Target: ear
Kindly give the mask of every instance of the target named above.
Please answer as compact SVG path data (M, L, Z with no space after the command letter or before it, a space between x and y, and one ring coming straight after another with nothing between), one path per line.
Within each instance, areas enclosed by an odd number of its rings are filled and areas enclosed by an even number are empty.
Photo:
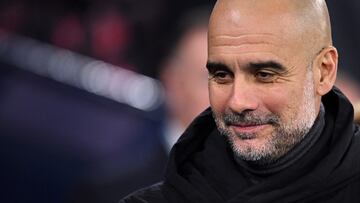
M319 76L317 83L318 83L317 87L317 91L316 89L318 95L322 96L329 92L332 88L333 87L336 80L338 61L338 53L336 48L332 46L331 46L324 48L320 53L317 58L317 64Z

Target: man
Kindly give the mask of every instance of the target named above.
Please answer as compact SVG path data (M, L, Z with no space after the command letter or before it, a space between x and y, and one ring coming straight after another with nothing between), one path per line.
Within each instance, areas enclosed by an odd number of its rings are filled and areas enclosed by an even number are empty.
M149 188L141 190L125 198L121 202L360 202L360 172L360 137L359 127L353 123L354 110L351 104L339 90L333 87L336 77L338 58L337 50L332 46L331 31L327 8L324 0L277 0L273 1L253 0L218 0L210 17L208 43L209 96L211 108L202 113L189 127L172 149L164 181Z
M207 86L207 71L203 68L206 64L207 34L208 19L210 14L210 8L206 7L199 7L190 10L180 17L179 22L173 32L172 37L167 41L171 42L166 50L168 54L164 56L165 60L160 64L159 78L164 86L165 92L166 111L167 115L165 120L163 138L167 153L168 152L181 134L196 116L209 106Z

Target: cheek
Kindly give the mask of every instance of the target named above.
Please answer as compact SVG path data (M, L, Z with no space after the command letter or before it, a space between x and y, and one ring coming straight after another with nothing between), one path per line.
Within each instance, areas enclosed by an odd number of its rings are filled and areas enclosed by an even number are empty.
M231 95L230 87L228 86L219 86L210 82L209 83L209 97L210 105L213 111L218 114L224 112L227 107L227 102Z
M254 94L250 96L256 99L257 105L257 111L262 112L269 112L279 116L283 118L290 118L297 114L299 107L303 98L302 90L296 88L287 86L283 86L263 87L257 87L246 93L249 94ZM228 107L228 103L231 98L231 86L219 86L209 83L209 92L210 104L213 110L216 114L222 113L226 111Z
M263 92L262 97L263 104L266 109L267 110L281 117L288 117L296 113L296 109L302 99L302 95L300 92L286 88L277 88L273 89L267 89L269 90Z

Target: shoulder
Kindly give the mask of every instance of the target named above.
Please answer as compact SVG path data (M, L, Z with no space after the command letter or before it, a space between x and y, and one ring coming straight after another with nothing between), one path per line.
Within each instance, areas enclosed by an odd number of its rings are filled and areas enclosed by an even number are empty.
M161 182L159 183L158 183L143 189L141 189L130 194L121 200L120 201L119 203L149 203L154 202L159 203L166 202L165 198L163 195L162 189L163 187L163 183Z

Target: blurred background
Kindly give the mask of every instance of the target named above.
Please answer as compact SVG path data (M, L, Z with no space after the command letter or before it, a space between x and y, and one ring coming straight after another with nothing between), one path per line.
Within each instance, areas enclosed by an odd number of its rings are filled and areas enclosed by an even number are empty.
M1 152L0 183L0 202L115 202L133 190L155 183L161 179L169 150L180 134L196 115L208 106L207 96L206 49L206 31L207 19L215 0L101 0L57 0L53 1L37 0L0 0L0 148ZM360 68L357 60L360 56L360 2L345 0L341 1L327 0L332 19L334 44L338 48L340 57L338 86L355 102L360 100L359 89Z

